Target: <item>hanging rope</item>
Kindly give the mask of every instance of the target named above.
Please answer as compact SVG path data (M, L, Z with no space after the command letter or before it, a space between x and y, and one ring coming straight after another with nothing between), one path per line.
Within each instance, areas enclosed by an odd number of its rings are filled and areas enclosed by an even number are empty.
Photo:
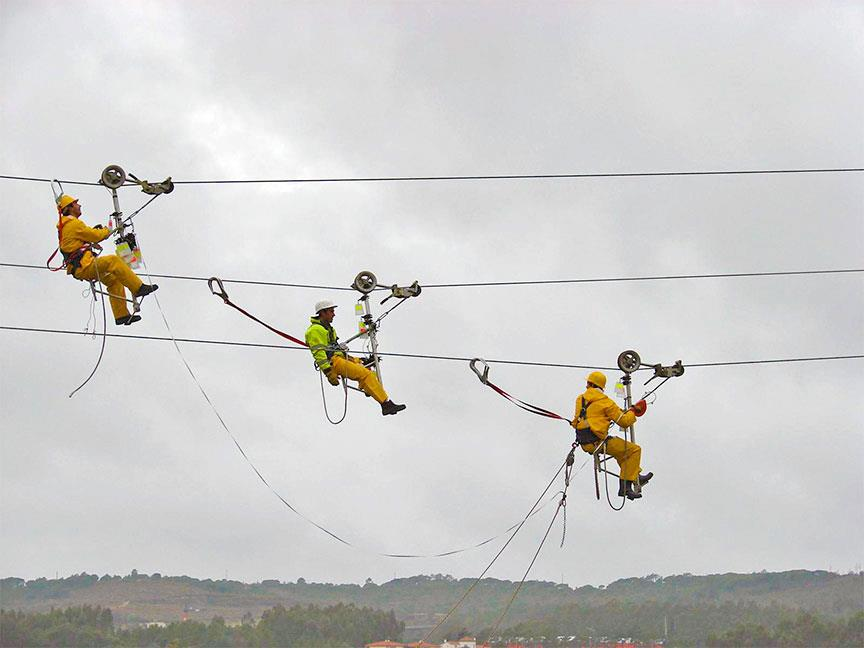
M562 496L558 506L532 559L522 578L513 593L504 610L490 632L487 641L491 643L491 639L505 617L519 593L529 573L536 561L546 541L558 515L562 511L566 505L566 491L561 491Z
M90 373L85 380L68 395L70 399L90 381L100 366L103 357L106 344L107 334L107 317L105 301L105 296L100 294L99 300L101 301L103 318L103 328L101 338L102 338L98 358ZM93 262L96 274L96 282L101 282L96 256L93 254ZM95 301L96 295L100 293L95 289L95 282L91 282L91 287L90 291ZM88 330L89 328L89 318L88 320Z
M452 615L461 605L475 588L513 540L527 520L540 511L537 507L563 470L568 469L568 476L574 453L573 447L546 487L521 522L517 525L508 539L482 572L473 582L446 614L426 635L421 641L420 645L428 642L430 638ZM577 473L587 464L587 460L578 468ZM562 507L559 499L559 506L555 513ZM548 536L548 529L546 535Z
M330 417L327 405L327 401L325 393L324 380L324 372L319 370L319 375L321 386L321 394L326 418L331 424L336 425L340 424L347 417L348 388L347 381L343 378L341 379L344 395L343 412L340 419L335 421Z

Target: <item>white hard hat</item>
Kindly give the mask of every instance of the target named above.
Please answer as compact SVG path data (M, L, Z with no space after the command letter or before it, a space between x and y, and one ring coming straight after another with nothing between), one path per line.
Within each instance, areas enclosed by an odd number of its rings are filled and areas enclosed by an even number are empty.
M329 300L323 300L315 303L315 312L316 314L323 310L331 308L336 308L337 306L333 301Z

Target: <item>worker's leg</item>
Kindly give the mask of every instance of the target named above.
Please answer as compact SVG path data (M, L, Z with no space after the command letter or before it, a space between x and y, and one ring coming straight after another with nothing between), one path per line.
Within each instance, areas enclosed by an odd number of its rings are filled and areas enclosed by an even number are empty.
M97 258L100 275L107 273L122 285L129 289L133 295L137 293L141 287L143 282L134 272L124 260L116 255L105 255Z
M379 382L375 373L366 368L356 358L346 359L340 356L334 355L331 360L332 366L339 376L349 379L355 380L359 383L359 387L368 395L375 399L379 403L383 403L388 400L388 396Z
M610 437L606 445L606 452L615 458L619 465L621 479L629 481L635 481L639 478L641 455L641 447L636 444L617 437Z
M76 272L76 278L89 281L98 280L105 285L112 311L115 319L128 317L129 313L124 286L128 287L134 294L142 285L141 281L123 260L115 255L107 255L102 257L98 257L94 262Z

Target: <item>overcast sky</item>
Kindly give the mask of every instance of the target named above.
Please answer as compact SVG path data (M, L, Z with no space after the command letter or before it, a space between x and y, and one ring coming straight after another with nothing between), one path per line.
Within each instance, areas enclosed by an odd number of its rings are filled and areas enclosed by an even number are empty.
M186 180L843 168L864 166L864 9L858 2L546 2L99 3L4 0L0 5L0 174L94 182L109 163L143 178ZM477 576L505 539L450 558L406 560L379 557L377 553L435 553L473 545L519 522L564 459L573 437L565 424L524 413L480 384L464 362L387 357L381 369L385 387L408 410L384 419L375 403L352 392L346 422L332 427L324 417L318 378L307 351L182 344L182 351L232 433L273 488L302 512L357 547L342 546L291 512L261 483L238 451L168 342L109 338L98 374L74 399L66 398L97 360L100 342L89 337L2 330L0 488L0 577L143 572L213 578L359 582L428 573ZM861 173L321 184L180 185L136 217L136 229L150 272L347 287L360 270L372 270L383 284L435 283L860 268L864 257L864 185ZM560 519L531 575L579 586L656 573L862 568L864 438L861 419L862 360L690 368L665 386L637 428L644 468L656 474L643 499L615 512L595 500L590 466L575 475L568 500L567 541L560 549ZM629 347L649 362L708 363L864 353L864 278L849 274L427 290L384 320L379 339L383 351L609 367ZM84 284L46 271L0 267L0 324L83 331L91 311ZM222 304L201 282L164 279L157 296L177 337L279 344L285 342ZM42 264L56 246L56 214L48 183L2 180L2 263ZM316 300L337 300L336 326L345 338L355 329L354 292L228 285L235 302L301 338ZM495 364L490 378L521 398L570 416L587 370ZM552 503L528 524L488 575L519 580L555 510ZM87 224L104 223L113 206L104 187L65 185L81 202ZM108 332L166 337L154 298L146 298L140 324ZM119 193L126 214L147 198L130 187ZM340 410L340 391L327 387L330 410Z

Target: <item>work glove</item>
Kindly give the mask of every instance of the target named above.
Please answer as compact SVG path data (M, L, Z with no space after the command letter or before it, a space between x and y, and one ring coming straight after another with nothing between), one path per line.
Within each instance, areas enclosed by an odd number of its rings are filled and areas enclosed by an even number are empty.
M630 408L638 418L644 415L647 410L647 403L644 399L633 404Z
M332 372L328 372L327 377L329 383L334 386L338 386L340 383L339 375L337 373L330 371Z

